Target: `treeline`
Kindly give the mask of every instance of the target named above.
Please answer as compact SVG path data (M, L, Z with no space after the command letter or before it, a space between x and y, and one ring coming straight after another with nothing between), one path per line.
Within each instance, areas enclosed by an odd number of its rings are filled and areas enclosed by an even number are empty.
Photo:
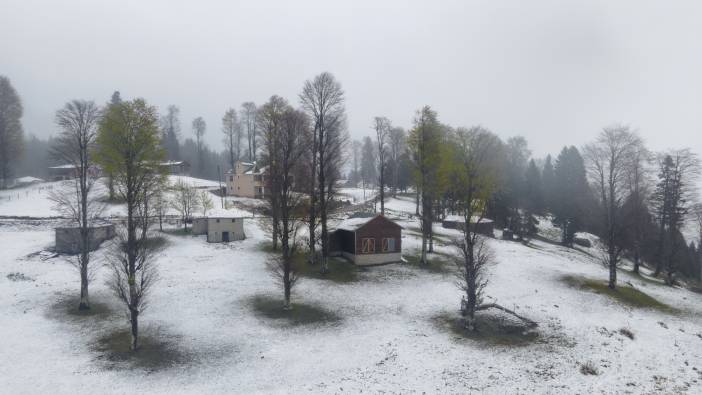
M696 203L696 186L700 168L697 156L687 148L657 153L649 151L638 134L623 126L604 128L595 141L580 149L567 145L554 157L534 158L524 137L518 136L504 140L484 127L455 127L441 123L436 112L428 106L417 112L412 129L407 133L383 117L375 117L375 136L351 143L351 168L348 174L349 183L356 186L376 185L380 191L407 191L410 186L416 197L416 214L420 216L423 233L422 262L433 249L432 224L450 214L460 214L467 187L480 192L482 207L473 207L471 215L482 212L498 226L525 242L537 235L538 221L549 221L560 230L560 244L573 247L578 232L588 232L599 236L602 242L602 263L610 270L610 287L616 287L616 269L625 257L633 261L633 271L638 273L641 265L649 266L656 275L665 274L666 283L674 284L676 275L699 279L702 273L702 250L699 246L702 234L686 241L683 232L694 221L699 229L702 224L702 205ZM479 182L465 186L467 152L470 159L481 163ZM384 210L384 193L379 193L380 207Z

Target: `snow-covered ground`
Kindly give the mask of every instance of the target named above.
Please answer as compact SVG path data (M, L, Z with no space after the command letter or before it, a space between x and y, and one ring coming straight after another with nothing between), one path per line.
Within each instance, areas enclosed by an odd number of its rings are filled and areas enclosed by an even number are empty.
M51 193L63 187L72 187L74 181L57 181L36 183L21 187L8 190L0 190L0 217L55 217L60 215L50 198ZM180 181L200 189L214 189L218 187L218 182L185 176L177 176L171 175L168 182L172 185ZM107 203L105 207L104 216L121 216L126 214L126 207L122 204ZM95 196L106 198L108 193L104 178L94 184L94 192ZM168 214L177 214L174 210Z
M678 314L626 307L602 295L568 286L561 278L566 275L606 280L606 270L589 254L534 240L530 246L495 239L489 241L498 263L491 267L487 295L539 323L537 341L520 346L495 344L458 336L437 323L437 315L458 310L460 294L450 273L434 273L402 263L359 270L357 282L343 283L303 278L295 288L293 300L318 305L341 316L340 322L288 327L254 314L249 300L258 295L282 296L264 266L267 255L258 246L268 238L255 220L245 222L246 240L224 244L207 244L203 237L167 235L168 244L158 259L160 278L150 298L151 304L141 318L143 333L166 340L185 358L173 366L156 370L129 365L115 367L94 347L98 339L114 331L128 328L124 312L106 287L107 270L101 269L91 284L92 302L104 304L109 313L78 319L67 317L60 299L78 292L78 274L62 259L33 254L53 246L51 222L5 220L0 223L0 370L0 392L19 393L390 393L652 393L701 393L702 384L702 295L668 287L622 273L619 278L682 312ZM411 254L419 247L412 197L388 199L389 215L401 217L404 253ZM598 368L599 376L587 376L580 373L580 365L589 362ZM458 235L457 231L437 227L434 232L442 241ZM37 197L33 217L49 211ZM436 251L453 255L451 248L437 241ZM633 341L617 332L626 327L636 335ZM0 202L0 215L8 215L8 211Z

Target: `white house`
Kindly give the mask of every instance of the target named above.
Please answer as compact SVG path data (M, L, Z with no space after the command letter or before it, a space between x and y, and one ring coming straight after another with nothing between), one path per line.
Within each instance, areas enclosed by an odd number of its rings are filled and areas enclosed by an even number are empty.
M194 218L192 224L192 234L207 234L207 242L227 242L231 241L242 240L246 238L244 227L244 218L251 217L251 214L241 210L233 209L213 209L208 211L207 216L198 217Z
M261 168L257 166L256 162L251 163L247 162L239 161L231 171L227 173L226 183L227 185L227 194L235 196L260 199L265 197L267 191L265 187L266 179L266 167Z

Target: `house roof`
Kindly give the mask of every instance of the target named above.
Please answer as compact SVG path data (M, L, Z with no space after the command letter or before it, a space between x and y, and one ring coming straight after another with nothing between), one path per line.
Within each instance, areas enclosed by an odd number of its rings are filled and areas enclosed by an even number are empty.
M202 218L241 218L252 217L251 213L241 210L233 208L234 209L212 209L208 210L207 215L198 217Z
M348 218L344 220L336 226L336 230L344 230L354 232L367 224L375 219L380 218L402 228L400 225L384 216L381 214L372 217L368 217Z
M187 162L181 161L167 161L159 163L162 166L170 166L187 164Z
M447 215L444 219L444 221L457 222L464 222L464 217L461 215ZM494 221L491 219L485 218L481 218L477 216L472 216L471 219L471 223L478 223L476 222L485 223L491 223Z
M50 165L49 169L74 169L78 167L72 164L63 164L65 165L51 166Z

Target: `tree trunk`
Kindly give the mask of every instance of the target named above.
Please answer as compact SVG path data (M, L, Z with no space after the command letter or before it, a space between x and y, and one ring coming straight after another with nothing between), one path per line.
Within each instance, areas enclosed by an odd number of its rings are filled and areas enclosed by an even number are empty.
M131 335L131 342L130 349L133 351L137 350L139 345L138 342L138 312L134 309L130 308Z
M89 300L88 283L88 271L87 264L81 262L80 272L81 278L81 284L80 299L79 310L89 310L90 308Z
M383 215L385 214L384 207L384 170L382 169L382 165L381 163L380 182L380 192L379 190L380 198L381 214Z
M608 287L613 290L616 288L617 273L616 272L616 261L613 261L614 258L610 255L609 270L609 280Z
M319 175L317 187L319 191L320 216L322 231L321 230L322 258L321 272L324 273L328 272L328 239L327 218L326 189L325 166L326 166L324 154L324 143L322 130L321 128L318 143L320 148L319 151Z

